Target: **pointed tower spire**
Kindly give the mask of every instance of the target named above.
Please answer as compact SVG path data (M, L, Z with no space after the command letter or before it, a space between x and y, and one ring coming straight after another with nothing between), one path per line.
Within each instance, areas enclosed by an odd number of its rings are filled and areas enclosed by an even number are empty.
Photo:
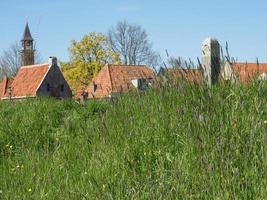
M33 41L33 38L32 38L28 23L27 21L25 28L22 39L20 40L23 41Z
M27 21L25 28L22 39L21 40L22 48L20 52L21 54L21 66L33 65L34 63L34 54L35 50L34 48L33 41L34 41L31 35L28 23Z

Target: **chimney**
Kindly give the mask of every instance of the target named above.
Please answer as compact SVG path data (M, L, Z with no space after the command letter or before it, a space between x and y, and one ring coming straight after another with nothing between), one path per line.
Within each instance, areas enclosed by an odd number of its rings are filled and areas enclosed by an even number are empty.
M49 59L49 64L53 65L57 65L57 58L55 57L50 56Z
M211 38L207 38L202 44L202 54L201 52L202 60L202 67L204 72L204 76L205 80L208 85L214 84L218 82L220 73L220 45L218 41L218 40Z

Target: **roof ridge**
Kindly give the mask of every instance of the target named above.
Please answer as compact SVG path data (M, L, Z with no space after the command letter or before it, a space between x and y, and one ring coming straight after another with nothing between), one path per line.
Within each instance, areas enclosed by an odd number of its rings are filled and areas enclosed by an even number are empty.
M165 68L168 70L201 70L201 68Z
M267 65L267 63L263 63L251 62L235 62L231 64L256 64L263 65Z
M118 66L123 66L136 67L140 66L145 67L149 67L146 65L141 65L127 64L108 64L108 65L117 67Z
M42 64L38 64L26 66L22 66L20 67L21 69L30 68L38 67L48 65L49 67L50 63L44 63Z

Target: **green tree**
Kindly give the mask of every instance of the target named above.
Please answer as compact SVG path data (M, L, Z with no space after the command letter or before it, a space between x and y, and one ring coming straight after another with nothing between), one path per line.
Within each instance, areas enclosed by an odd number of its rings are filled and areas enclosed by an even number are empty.
M106 37L100 33L96 33L92 32L85 35L79 42L75 41L76 40L71 41L71 47L69 48L70 56L70 61L67 63L61 63L61 68L64 75L74 93L83 88L87 86L91 80L95 77L100 70L102 66L103 66L107 63L113 63L115 64L120 62L119 55L112 50L108 42Z

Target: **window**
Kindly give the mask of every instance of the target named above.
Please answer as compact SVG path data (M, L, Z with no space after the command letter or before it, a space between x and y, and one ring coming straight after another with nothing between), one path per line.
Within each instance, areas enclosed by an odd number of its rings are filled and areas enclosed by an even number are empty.
M61 92L65 91L64 90L64 84L61 84Z
M50 91L50 84L48 84L50 83L46 84L47 91Z
M93 88L94 86L93 91L95 92L97 88L97 86L94 82L93 84Z
M150 85L150 78L137 78L139 79L135 79L131 80L131 81L135 88L140 89L138 90L143 90L147 89Z

